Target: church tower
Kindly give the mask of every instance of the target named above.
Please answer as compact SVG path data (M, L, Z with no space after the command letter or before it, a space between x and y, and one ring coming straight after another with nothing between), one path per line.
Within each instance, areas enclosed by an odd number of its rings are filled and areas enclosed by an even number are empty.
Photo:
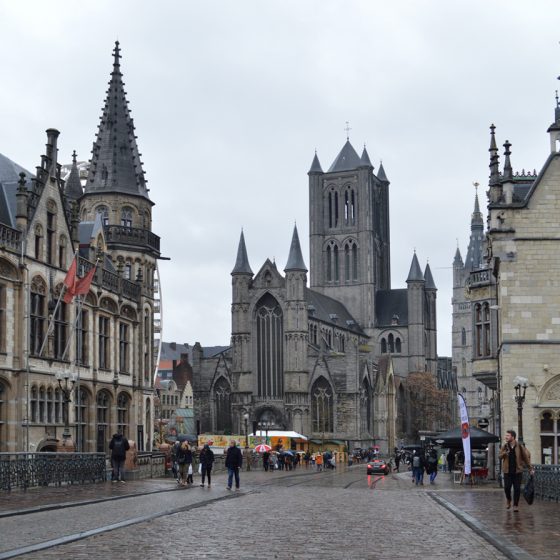
M113 53L113 67L99 126L93 146L88 175L83 195L78 199L81 222L94 222L98 215L102 222L107 251L102 257L115 268L114 282L123 284L138 300L136 321L141 334L142 346L134 357L134 384L143 388L145 397L150 395L153 384L154 360L153 339L155 303L154 296L157 261L160 255L160 238L151 231L153 203L149 197L139 152L136 142L134 122L129 111L120 64L120 48L117 40ZM79 196L77 186L73 191Z
M310 223L310 284L312 289L342 302L369 335L373 334L375 322L375 291L390 289L389 182L382 167L376 176L365 146L360 158L348 139L327 172L323 172L316 154L309 171Z

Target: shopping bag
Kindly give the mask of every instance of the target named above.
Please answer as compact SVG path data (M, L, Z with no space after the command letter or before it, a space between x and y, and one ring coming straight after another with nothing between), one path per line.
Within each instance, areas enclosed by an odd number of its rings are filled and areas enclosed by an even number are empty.
M530 475L524 487L523 494L524 498L530 506L533 503L534 499L534 476Z
M200 463L198 467L198 474L200 474L201 476L202 472L202 464Z
M188 471L188 475L192 475L193 473L193 471L192 464L189 464Z

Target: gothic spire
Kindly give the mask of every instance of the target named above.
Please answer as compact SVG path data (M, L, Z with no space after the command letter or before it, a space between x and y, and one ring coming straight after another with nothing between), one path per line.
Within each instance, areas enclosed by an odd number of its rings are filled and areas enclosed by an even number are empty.
M478 193L476 193L475 196L474 210L471 217L471 231L475 228L482 227L484 226L484 222L482 213L481 213L479 204Z
M415 251L414 253L409 273L406 283L410 282L421 281L421 282L425 281L417 256Z
M377 174L378 179L383 182L389 182L384 169L382 162L380 162L380 165Z
M477 192L475 196L474 209L471 219L471 233L465 262L465 266L470 270L474 270L479 268L482 266L483 258L484 228L484 223L483 216L480 210L478 196Z
M232 275L243 274L253 275L253 273L249 263L247 253L244 236L243 229L241 232L238 248L237 256L234 268L231 273Z
M365 144L364 145L364 146L362 154L360 159L361 165L359 166L364 167L373 168L373 166L370 160Z
M85 192L89 193L106 192L117 192L136 195L148 198L148 191L136 140L134 123L129 110L120 67L120 43L116 41L113 53L113 68L96 138L93 145L91 164L89 170Z
M429 264L427 262L424 274L425 282L425 288L428 290L437 290L431 271Z
M308 172L309 176L311 174L316 174L323 173L323 171L317 155L317 152L315 152L314 158L313 158L311 166Z
M77 165L77 155L75 149L72 155L72 165L70 173L66 181L64 191L67 198L71 200L76 200L80 198L83 194L83 190L80 179L79 175L79 171Z
M300 245L298 233L296 224L294 227L290 250L287 263L284 270L285 272L292 271L302 271L307 272L307 268L304 262Z
M491 124L490 128L491 134L490 149L489 147L490 157L490 179L489 184L492 185L498 184L500 179L499 172L499 158L498 151L495 138L495 125Z
M504 146L505 150L504 155L505 157L504 162L503 181L511 181L513 178L513 173L511 164L510 159L511 152L510 150L511 144L507 139L503 146Z
M453 265L463 267L463 262L461 253L459 247L457 247L456 252L454 258Z

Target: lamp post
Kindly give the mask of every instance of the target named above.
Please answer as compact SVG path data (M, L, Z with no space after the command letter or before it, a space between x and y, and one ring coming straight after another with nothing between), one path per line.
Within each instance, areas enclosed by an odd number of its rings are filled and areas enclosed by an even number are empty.
M518 439L520 443L524 443L523 440L523 419L522 414L523 410L523 406L525 399L526 391L528 384L528 379L523 377L517 376L514 380L515 397L514 398L517 404L518 420Z
M248 432L248 426L249 414L247 413L246 412L243 416L245 431L245 447L247 448L249 447Z
M66 445L66 443L71 436L69 426L69 404L71 401L71 395L76 379L76 374L65 372L57 372L56 377L64 399L63 404L64 430L62 435L63 439L63 445Z

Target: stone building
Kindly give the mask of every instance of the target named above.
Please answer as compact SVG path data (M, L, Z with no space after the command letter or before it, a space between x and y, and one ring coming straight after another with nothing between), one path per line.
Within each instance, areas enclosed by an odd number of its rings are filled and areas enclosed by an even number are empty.
M0 155L0 386L0 451L39 451L76 448L82 451L106 451L111 435L119 430L136 442L140 451L152 441L153 419L154 328L153 323L155 272L160 240L151 230L152 207L136 143L135 128L127 104L120 66L120 49L117 41L107 96L93 146L92 157L84 189L80 178L75 153L69 177L63 182L57 144L58 130L48 129L46 151L33 174ZM98 263L89 293L68 303L59 299L65 276L76 254L80 277ZM68 410L69 437L62 437L67 403Z
M405 289L392 289L390 275L389 183L382 165L376 175L365 147L360 158L348 140L327 172L323 172L316 154L309 171L310 271L306 266L295 227L283 276L274 262L267 259L255 275L250 266L243 232L240 239L236 261L232 274L232 325L231 348L212 359L203 359L201 347L193 348L193 367L195 407L203 431L241 431L245 419L276 429L293 430L313 438L343 440L351 446L367 446L377 443L385 450L392 449L398 438L410 436L405 378L412 371L429 371L436 377L436 288L429 266L423 272L414 253Z
M511 161L511 144L506 139L503 166L501 173L494 126L491 132L486 251L487 260L485 269L472 273L467 284L471 306L473 330L473 375L499 392L498 420L502 437L507 429L518 429L518 412L515 400L515 379L519 376L529 379L522 416L524 440L536 463L560 464L560 299L559 260L560 242L558 216L560 212L560 105L557 97L554 123L547 129L550 136L550 153L538 174L524 171L514 173Z
M483 216L480 210L478 194L475 194L474 211L471 218L471 233L465 263L458 246L453 262L452 334L452 369L456 376L457 389L465 399L471 424L475 426L488 427L490 412L490 403L493 396L492 392L496 387L491 388L477 380L473 375L473 358L479 359L483 357L481 352L482 348L477 348L475 357L473 343L473 331L475 327L471 310L471 301L464 291L472 273L486 269L486 263L484 257L484 223Z

